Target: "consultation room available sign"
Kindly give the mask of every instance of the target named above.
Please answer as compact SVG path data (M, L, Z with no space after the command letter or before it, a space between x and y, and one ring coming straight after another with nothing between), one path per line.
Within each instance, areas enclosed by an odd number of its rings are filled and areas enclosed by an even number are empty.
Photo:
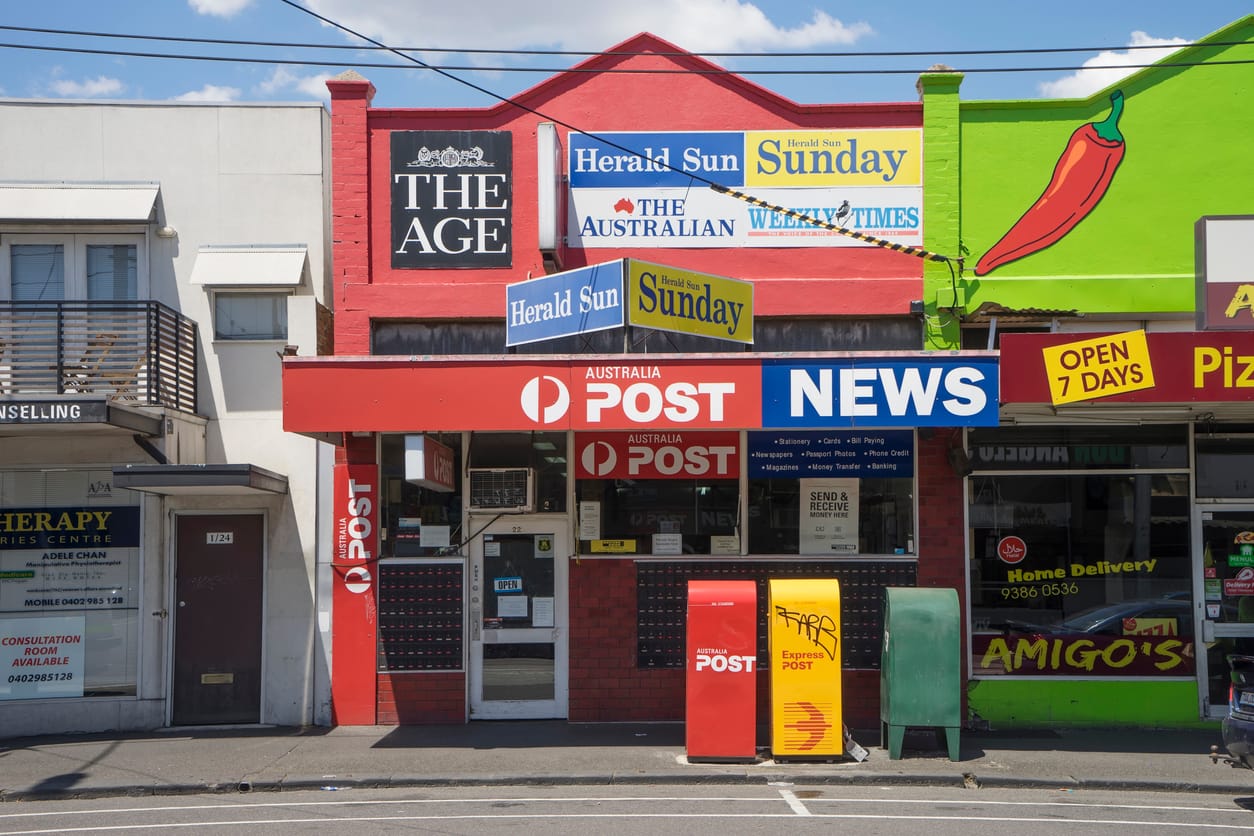
M831 224L906 245L922 244L922 137L919 129L897 129L698 132L620 132L591 135L571 133L568 139L569 196L568 237L572 247L716 247L739 246L790 247L870 246L865 242L726 196L707 187L712 183L747 192L764 201Z
M829 477L880 478L912 477L914 470L914 443L912 430L835 430L778 433L752 432L747 435L748 476L752 479L771 478Z
M27 618L9 618L0 620L0 700L32 699L82 696L84 684L84 616L79 615Z

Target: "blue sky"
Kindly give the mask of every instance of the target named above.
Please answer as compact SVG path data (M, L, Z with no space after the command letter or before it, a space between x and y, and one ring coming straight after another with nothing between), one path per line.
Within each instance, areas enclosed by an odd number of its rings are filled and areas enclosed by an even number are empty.
M307 9L389 46L434 49L603 51L639 32L650 31L693 53L751 53L752 57L710 57L717 64L742 73L760 85L801 103L916 100L914 85L919 70L940 62L966 71L963 99L987 99L1083 96L1114 82L1122 71L1102 68L1115 64L1144 64L1169 54L1169 46L1203 37L1251 12L1247 0L1140 0L1134 3L1105 0L907 0L864 3L781 0L647 0L611 4L582 0L479 0L465 4L419 0L91 0L7 1L0 12L0 26L117 34L325 45L327 49L187 43L0 29L0 97L132 100L260 101L326 100L325 78L353 68L375 83L377 107L478 107L497 99L390 54L342 48L363 43L310 15ZM500 97L510 96L583 59L574 55L523 56L442 51L417 53L426 64L472 68L446 71ZM47 47L122 53L153 53L213 57L219 60L186 60L59 51ZM799 58L782 53L882 52L925 52L921 55ZM1039 49L1084 48L1074 52L984 55L942 54L947 51ZM876 72L786 75L781 72L815 69ZM1033 72L985 70L1043 66L1056 68ZM1126 49L1129 45L1164 46L1160 49ZM276 61L328 62L326 66ZM1229 71L1252 73L1244 64Z

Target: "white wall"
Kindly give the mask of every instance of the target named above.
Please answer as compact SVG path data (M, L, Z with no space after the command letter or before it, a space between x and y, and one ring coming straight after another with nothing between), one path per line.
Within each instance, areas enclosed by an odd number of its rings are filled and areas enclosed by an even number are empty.
M330 117L320 104L267 104L119 103L0 100L0 181L154 181L160 183L159 211L148 233L151 292L140 295L175 308L199 324L199 413L208 419L202 439L170 446L171 461L184 461L203 450L204 463L249 463L287 476L289 494L275 497L184 497L146 502L145 548L160 551L157 561L146 555L146 600L167 595L165 569L174 555L162 522L177 509L262 509L268 516L263 723L290 725L314 722L328 699L324 655L317 645L316 559L318 490L326 468L319 468L318 442L283 432L279 352L285 341L214 344L209 289L189 283L198 249L204 245L301 244L308 248L310 275L295 293L305 298L291 307L297 317L314 316L314 301L330 306ZM54 438L35 443L20 437L0 437L0 462L36 467L65 465L89 458L95 463L153 463L125 434L105 439ZM4 706L9 716L22 712L25 733L152 726L153 706L106 707L101 701L81 700L82 706ZM145 695L163 697L170 692L164 665L170 631L154 622L142 641L146 672L161 681L142 683ZM160 225L173 226L178 236L166 240L151 233ZM311 322L289 322L294 333L313 333ZM74 729L55 727L72 715ZM315 349L301 339L302 354Z

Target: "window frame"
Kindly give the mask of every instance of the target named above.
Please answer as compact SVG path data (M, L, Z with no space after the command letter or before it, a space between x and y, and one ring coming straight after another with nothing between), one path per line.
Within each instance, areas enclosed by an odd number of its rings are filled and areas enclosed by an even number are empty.
M59 244L63 247L64 290L61 298L44 301L137 301L150 297L150 281L148 257L148 236L143 228L122 230L62 226L37 230L24 228L19 231L0 228L0 301L13 301L11 261L13 245ZM136 248L136 292L133 300L93 300L88 298L87 249L89 245L95 246L130 245Z
M287 288L275 285L253 287L215 286L210 288L210 314L212 322L212 340L216 343L240 344L245 343L286 343L290 333L290 321L288 310L290 299L295 295L295 288ZM240 297L276 297L282 300L283 312L283 335L274 337L265 337L253 335L227 336L220 333L218 327L219 318L218 299L225 297L239 298Z

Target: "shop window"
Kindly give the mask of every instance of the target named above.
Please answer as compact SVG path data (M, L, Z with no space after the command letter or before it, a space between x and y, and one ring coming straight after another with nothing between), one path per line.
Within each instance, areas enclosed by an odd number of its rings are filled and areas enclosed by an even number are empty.
M702 432L620 432L578 433L575 442L575 467L581 554L640 554L663 555L706 554L737 555L741 554L739 509L740 433L733 431Z
M580 553L680 555L685 554L739 554L738 525L738 482L733 479L583 479L576 484L580 513Z
M1194 676L1188 473L1072 473L973 475L968 481L971 560L972 671L975 676Z
M1196 435L1196 494L1199 499L1254 499L1254 435L1218 434L1200 434Z
M749 482L748 532L750 554L773 554L842 556L865 555L911 555L915 553L913 483L911 478L882 479L868 478L755 479Z
M381 476L384 487L381 523L382 554L386 557L436 557L452 554L461 554L462 522L462 454L461 433L432 433L425 436L451 452L453 491L447 491L419 482L412 472L407 473L406 435L384 435L381 440Z
M755 432L747 433L748 510L747 508L748 553L840 557L863 555L914 555L915 549L914 430L831 430L825 431Z
M0 472L0 635L7 637L0 658L5 675L0 682L0 700L133 696L137 693L142 530L139 497L128 490L112 490L112 471L62 470Z
M285 292L215 292L213 296L214 302L214 337L218 340L285 340L288 334L287 311L288 297L292 294Z

